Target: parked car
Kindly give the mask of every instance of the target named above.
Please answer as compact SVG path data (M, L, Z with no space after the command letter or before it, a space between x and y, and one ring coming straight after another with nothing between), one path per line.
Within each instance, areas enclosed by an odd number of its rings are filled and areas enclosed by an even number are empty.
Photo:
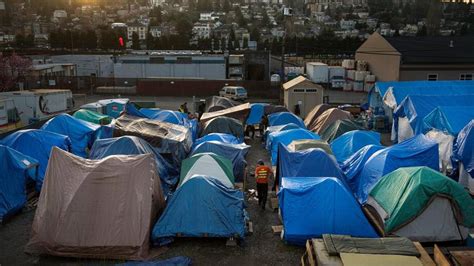
M219 96L229 98L233 100L245 100L249 97L247 97L247 92L245 88L238 86L224 86L219 92Z

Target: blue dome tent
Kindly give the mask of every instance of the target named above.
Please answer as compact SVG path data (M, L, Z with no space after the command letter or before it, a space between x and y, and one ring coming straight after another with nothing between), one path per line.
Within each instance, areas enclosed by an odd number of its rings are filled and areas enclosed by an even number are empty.
M372 131L354 130L345 133L334 140L330 145L333 152L338 162L342 163L355 153L362 148L367 145L381 145L380 140L380 133Z
M251 107L249 115L246 121L246 123L247 125L251 125L260 124L264 115L264 108L269 104L261 103L253 103L249 106Z
M301 127L302 128L306 128L302 119L294 114L289 112L278 112L280 113L275 113L268 116L269 126L274 126L283 125L291 123L293 123Z
M313 139L317 140L321 138L315 133L305 129L294 129L273 133L269 135L272 137L271 148L271 153L272 165L276 165L277 158L278 154L278 148L280 143L286 146L286 145L290 144L293 140L308 139Z

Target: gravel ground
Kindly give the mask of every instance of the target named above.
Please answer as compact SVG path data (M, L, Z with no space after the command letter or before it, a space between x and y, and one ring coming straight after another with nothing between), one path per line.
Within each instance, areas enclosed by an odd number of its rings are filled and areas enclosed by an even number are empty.
M197 239L178 239L167 248L153 249L151 253L159 253L158 259L164 259L176 256L189 256L195 265L298 265L305 248L286 245L281 241L279 236L272 233L271 226L280 224L277 213L268 208L263 212L252 195L251 199L246 192L247 208L253 227L254 233L246 238L241 246L231 247L226 246L226 239L201 238ZM41 264L45 265L112 264L118 261L77 259L46 256L32 256L24 253L24 248L29 238L31 226L34 215L34 209L29 209L14 217L4 225L0 225L0 265L22 265ZM249 169L253 170L258 159L264 159L268 164L269 160L268 152L262 146L258 138L250 142L252 147L247 158ZM247 185L249 189L255 189L255 178L249 175Z

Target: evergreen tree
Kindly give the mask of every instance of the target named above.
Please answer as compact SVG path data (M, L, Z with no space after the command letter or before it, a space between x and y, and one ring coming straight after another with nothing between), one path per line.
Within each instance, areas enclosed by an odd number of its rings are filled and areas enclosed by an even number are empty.
M245 37L242 42L242 49L248 49L248 39Z
M138 34L135 32L133 32L132 37L132 49L137 50L141 49L140 48L140 42Z
M439 34L439 31L441 19L442 14L441 7L439 0L431 0L427 15L427 34L431 36Z

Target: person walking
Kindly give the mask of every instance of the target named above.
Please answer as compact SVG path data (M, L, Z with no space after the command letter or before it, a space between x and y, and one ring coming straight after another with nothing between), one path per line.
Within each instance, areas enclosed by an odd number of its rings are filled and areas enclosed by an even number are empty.
M256 167L255 172L256 181L258 198L259 206L261 206L263 210L265 210L267 198L268 191L268 187L269 179L271 178L273 174L271 168L265 165L263 161L264 160L259 160Z

